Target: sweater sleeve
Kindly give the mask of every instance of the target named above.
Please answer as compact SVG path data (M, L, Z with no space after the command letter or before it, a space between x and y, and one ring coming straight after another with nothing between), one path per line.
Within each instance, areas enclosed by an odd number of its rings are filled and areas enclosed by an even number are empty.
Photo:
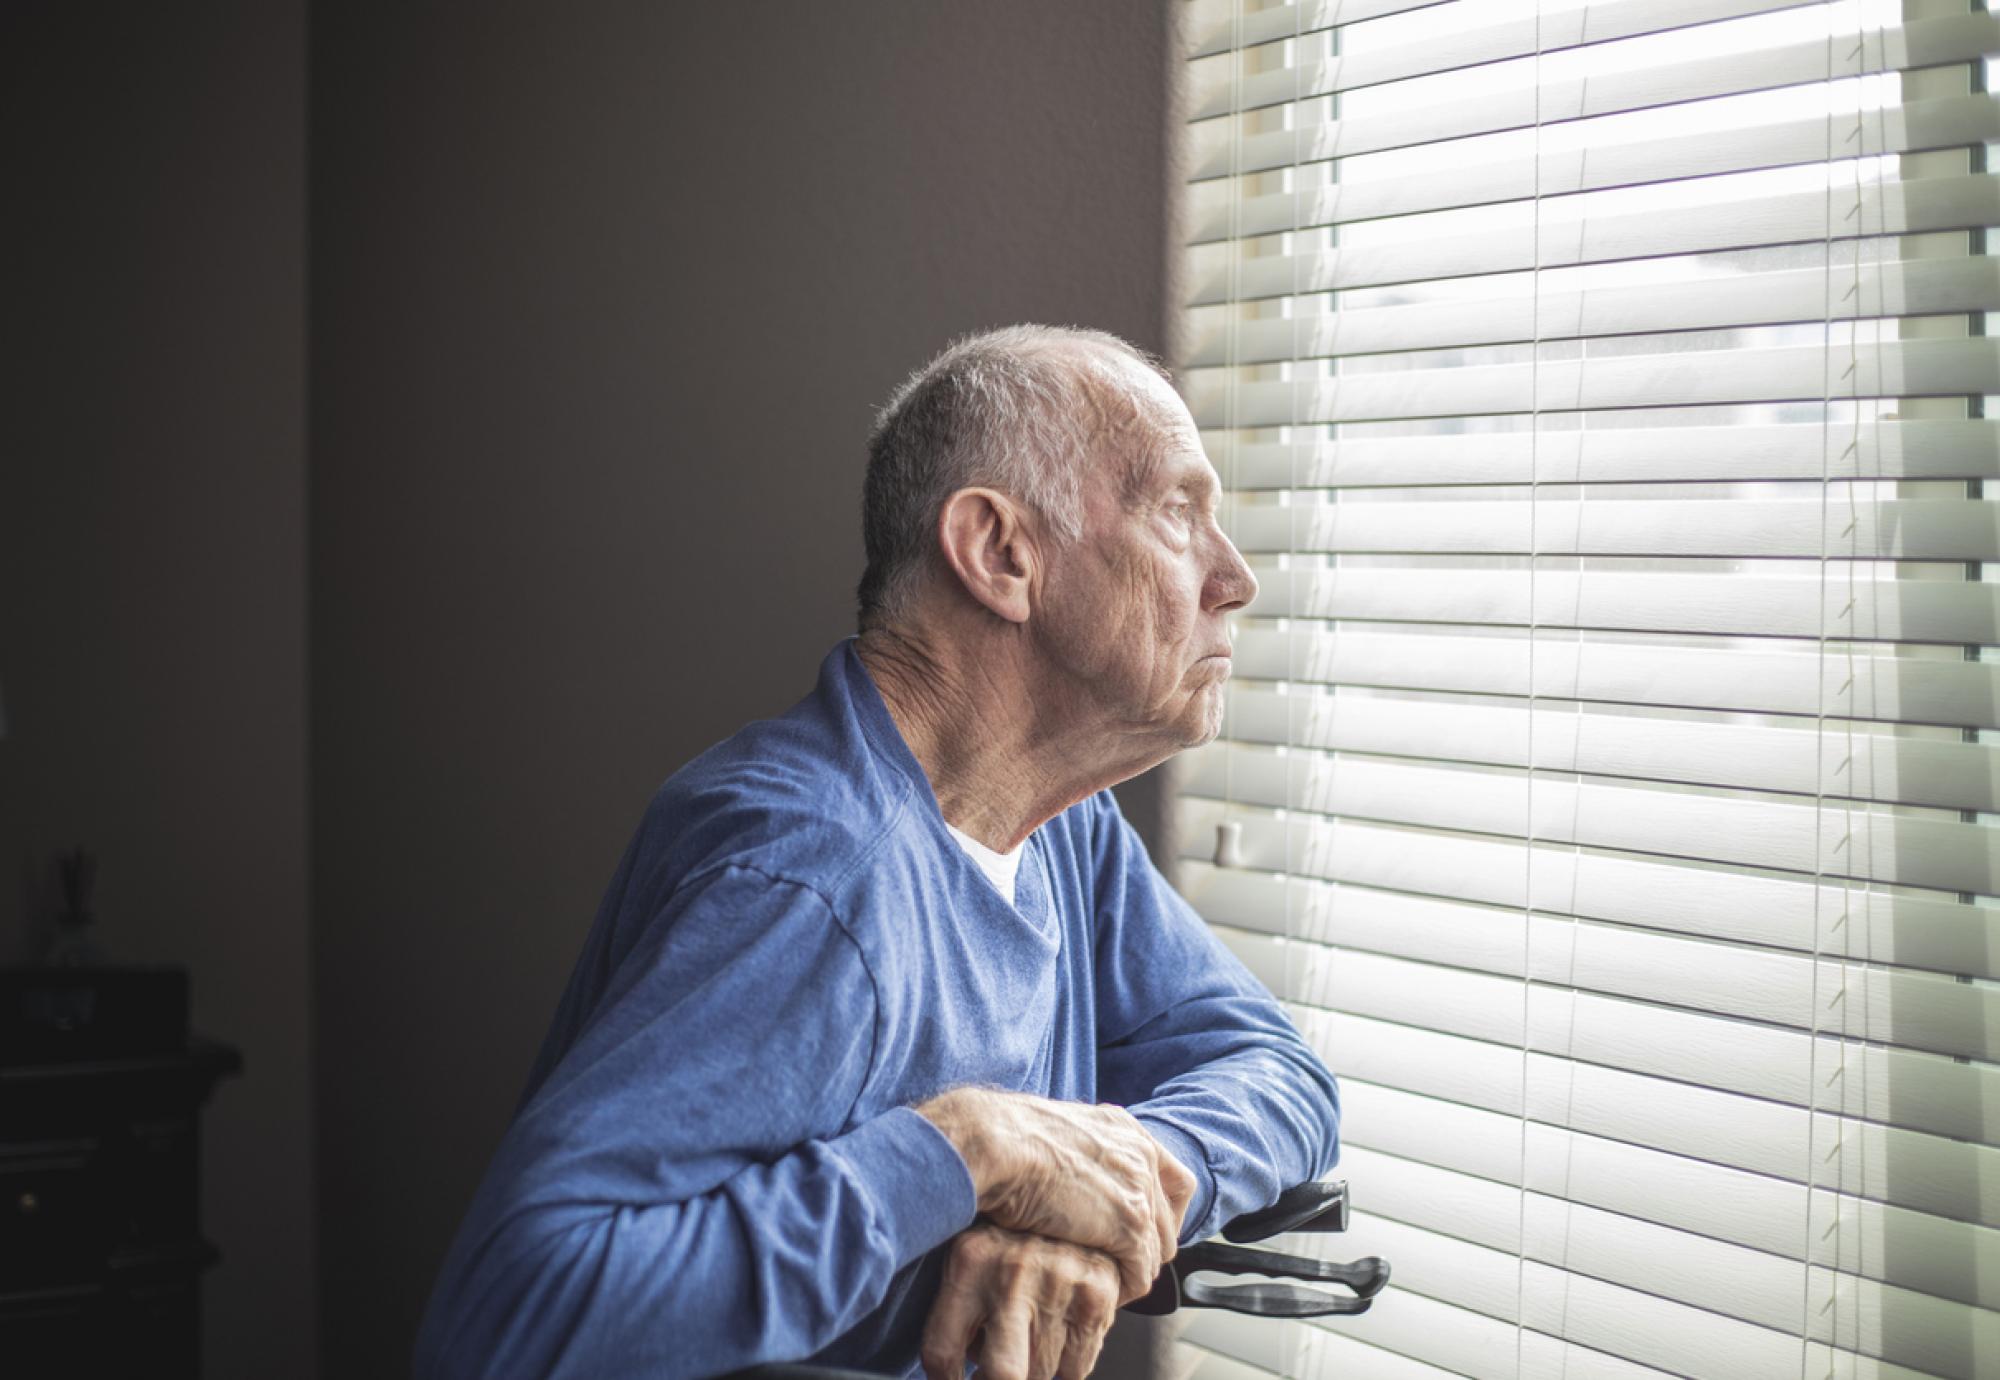
M897 1272L972 1223L972 1181L951 1143L917 1113L904 1107L850 1121L871 1066L877 1011L872 979L854 943L816 892L739 866L684 883L614 972L602 998L509 1127L446 1261L419 1333L417 1376L699 1376L817 1353L877 1307Z
M1337 1159L1339 1108L1336 1080L1305 1042L1275 999L1219 941L1151 863L1142 843L1107 791L1095 801L1096 922L1095 981L1099 1009L1099 1095L1125 1105L1193 1172L1198 1186L1183 1223L1183 1242L1207 1238L1236 1216L1271 1204L1285 1189L1328 1172Z

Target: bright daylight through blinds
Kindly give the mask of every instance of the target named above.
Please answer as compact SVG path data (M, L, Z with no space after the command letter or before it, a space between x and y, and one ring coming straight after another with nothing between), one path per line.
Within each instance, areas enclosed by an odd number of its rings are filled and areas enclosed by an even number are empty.
M1224 937L1281 994L1342 1081L1354 1230L1293 1248L1390 1258L1396 1277L1366 1317L1301 1323L1198 1314L1185 1330L1206 1380L1258 1377L2000 1377L2000 839L2000 584L2000 435L1987 407L1999 384L2000 266L1986 248L2000 193L1986 160L2000 120L1989 86L2000 23L1962 1L1604 0L1312 0L1267 6L1189 0L1181 368L1185 394L1229 491L1225 524L1258 570L1263 594L1241 617L1225 738L1185 758L1179 799L1183 889Z

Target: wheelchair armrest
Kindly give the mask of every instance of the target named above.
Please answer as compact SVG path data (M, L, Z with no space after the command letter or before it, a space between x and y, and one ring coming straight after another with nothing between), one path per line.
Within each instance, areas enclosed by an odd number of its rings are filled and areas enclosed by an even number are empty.
M1240 1244L1259 1241L1286 1232L1337 1232L1346 1230L1348 1223L1348 1202L1346 1181L1328 1181L1306 1182L1289 1189L1270 1207L1237 1217L1223 1227L1222 1234L1227 1241Z

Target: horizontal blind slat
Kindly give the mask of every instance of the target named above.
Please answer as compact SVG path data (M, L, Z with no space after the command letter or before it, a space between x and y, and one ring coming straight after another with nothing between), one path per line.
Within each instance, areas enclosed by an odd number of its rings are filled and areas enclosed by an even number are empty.
M1191 1316L1185 1334L1191 1342L1264 1368L1290 1370L1290 1359L1310 1351L1304 1338L1271 1334L1286 1326L1302 1332L1336 1325L1341 1336L1408 1354L1482 1380L1559 1374L1566 1377L1668 1375L1714 1380L1793 1373L1803 1351L1793 1329L1754 1323L1669 1297L1533 1260L1511 1275L1511 1264L1468 1244L1356 1216L1360 1247L1396 1251L1410 1263L1398 1297L1423 1300L1421 1329L1401 1320L1386 1324L1383 1309L1331 1324L1274 1322L1201 1312ZM1790 1301L1795 1314L1839 1302L1845 1309L1804 1326L1824 1365L1835 1352L1881 1361L1864 1372L1824 1370L1813 1373L1975 1380L2000 1353L2000 1337L1990 1315L1814 1268L1804 1272L1803 1289ZM1759 1276L1756 1282L1773 1318L1779 1304L1777 1279ZM1516 1371L1515 1320L1533 1330L1522 1335L1521 1370ZM1842 1317L1853 1320L1839 1346L1826 1346ZM1474 1339L1486 1345L1482 1353L1460 1354ZM1882 1327L1884 1316L1913 1325ZM1543 1339L1528 1351L1528 1338Z
M1253 560L1262 593L1251 609L1258 616L1389 623L1429 623L1518 628L1553 628L1814 639L1822 632L1841 640L1964 644L1992 641L2000 631L2000 589L1964 581L1872 578L1865 574L1822 582L1810 573L1788 578L1717 572L1627 573L1600 570L1466 571L1416 567L1319 570L1277 569ZM1315 679L1309 671L1322 654L1316 644L1299 643L1299 658L1287 664L1259 627L1245 626L1240 654L1256 652L1254 674L1283 679Z
M1822 163L1833 148L1845 158L1868 158L1972 145L1995 138L2000 125L2000 104L1986 94L1936 97L1861 116L1824 117L1770 121L1725 131L1601 144L1586 151L1547 151L1534 158L1489 158L1441 171L1327 184L1241 197L1233 195L1234 183L1213 179L1189 185L1188 244L1197 247L1297 230L1545 198L1558 210L1564 195Z
M1589 98L1590 89L1606 87L1606 77L1570 88L1527 88L1421 112L1338 120L1246 135L1224 122L1194 129L1188 180L1194 184L1402 150L1450 150L1456 140L1487 140L1534 125L1534 101L1539 95L1573 99L1577 110L1567 118L1574 143L1617 151L1624 140L1603 126L1615 126L1635 111L1657 104L1642 84L1626 84L1624 98ZM1746 122L1735 125L1745 146L1769 146L1791 122L1762 121L1745 109ZM1889 115L1866 109L1851 118L1855 128L1876 122L1882 143L1909 138L1892 130ZM1544 198L1564 194L1561 182L1538 189ZM1862 149L1833 144L1840 154L1860 154ZM1801 162L1824 160L1828 151L1823 143L1818 156ZM1669 180L1664 167L1651 181ZM1753 166L1769 166L1759 157Z
M1314 1009L1360 1015L1516 1048L1523 1046L1604 1065L1806 1106L1847 1096L1844 1088L1815 1093L1808 1073L1822 1058L1904 1082L1908 1105L1894 1120L1949 1135L1988 1135L1993 1127L1980 1114L2000 1093L1991 1061L2000 1056L2000 990L1926 973L1821 963L1804 956L1739 951L1693 939L1631 932L1554 917L1537 917L1523 942L1534 945L1532 986L1515 975L1275 936L1237 936L1238 954L1264 965L1274 991ZM1837 1037L1875 1043L1849 1050Z
M1237 505L1229 524L1230 536L1244 553L1568 555L1974 561L2000 560L2000 506L1945 500L1830 501L1817 495L1810 499L1583 499L1394 501ZM2000 379L2000 341L1985 353Z
M1176 1348L1182 1369L1186 1371L1186 1380L1283 1380L1282 1374L1248 1364L1229 1356L1198 1347L1194 1343L1182 1341Z
M1188 368L1201 368L1473 346L1778 324L2000 309L2000 262L1982 257L1797 270L1565 291L1334 312L1261 321L1222 322L1203 333L1185 358ZM1829 271L1842 289L1829 303Z
M1186 54L1191 60L1311 33L1444 4L1447 0L1303 0L1299 3L1281 5L1237 15L1218 22L1198 26Z
M1261 427L1660 407L1979 394L2000 374L2000 341L1976 337L1858 344L1852 347L1820 345L1697 351L1408 370L1275 382L1244 382L1206 369L1187 381L1188 408L1202 427Z
M1607 3L1555 10L1476 27L1440 26L1422 42L1352 53L1332 60L1316 79L1321 89L1313 94L1330 94L1514 58L1559 52L1571 48L1799 6L1801 0L1611 0ZM1304 16L1290 6L1259 14L1257 32L1268 34L1265 43L1293 37L1295 29L1280 27L1287 17L1296 25ZM1201 43L1202 50L1211 51L1212 38Z
M1989 1127L1954 1109L1953 1098L1970 1097L1969 1111L2000 1100L2000 1074L1987 1065L2000 1057L2000 989L1920 972L1822 964L1807 956L1737 950L1710 942L1538 916L1527 931L1534 985L1510 975L1280 937L1268 947L1285 968L1273 991L1314 1008L1364 1015L1617 1067L1805 1105L1814 1103L1809 1071L1822 1056L1904 1082L1909 1099L1908 1125L1935 1105L1943 1134L1987 1133ZM1847 1056L1837 1036L1874 1043Z
M1605 213L1494 228L1478 235L1441 235L1322 251L1231 259L1227 246L1193 266L1197 285L1185 301L1189 306L1646 258L1984 227L2000 221L2000 179L1988 173L1798 193L1780 193L1642 213ZM2000 108L2000 98L1981 98Z
M1690 1311L1689 1324L1705 1327L1711 1314L1783 1333L1798 1323L1800 1300L1817 1285L1927 1314L1943 1326L1982 1330L1970 1313L1977 1307L1848 1271L1836 1270L1533 1192L1519 1196L1523 1215L1519 1254L1557 1274L1623 1288ZM1400 1284L1510 1322L1521 1318L1521 1281L1511 1269L1514 1248L1489 1246L1450 1230L1414 1225L1373 1214L1357 1205L1348 1249L1363 1249L1403 1262ZM1937 1348L1915 1341L1884 1336L1868 1350L1964 1375L1984 1348ZM1992 1232L1958 1241L1961 1260L1992 1251ZM1696 1363L1693 1357L1664 1348L1647 1359L1678 1368ZM1959 1226L1961 1234L1983 1230Z
M1800 1196L1806 1187L1980 1228L2000 1227L2000 1189L1992 1181L2000 1153L1992 1146L1763 1101L1743 1095L1530 1054L1526 1066L1529 1126L1521 1125L1524 1069L1521 1052L1472 1040L1371 1021L1389 1048L1326 1044L1310 1013L1301 1022L1323 1055L1362 1064L1343 1081L1343 1135L1348 1141L1387 1154L1505 1184L1522 1185L1525 1153L1530 1185L1552 1192L1585 1138L1618 1148L1605 1174L1641 1163L1675 1181L1714 1184L1720 1170L1757 1176ZM1853 1147L1853 1157L1824 1162L1810 1153L1809 1139L1821 1147L1838 1142ZM1755 1218L1761 1231L1789 1232L1794 1217ZM1633 1186L1621 1201L1646 1202L1642 1186ZM1770 1207L1776 1196L1726 1200ZM1896 1155L1895 1173L1875 1156ZM1686 1161L1686 1174L1666 1170L1673 1161Z
M1320 683L1578 700L1606 704L1650 705L2000 728L2000 664L1865 654L1820 657L1810 650L1746 651L1577 639L1573 636L1453 636L1423 632L1273 632L1247 627L1235 644L1238 674ZM1342 617L1334 571L1290 572L1291 582L1266 581L1258 605L1290 617ZM1856 616L1831 623L1830 637L1868 640L1885 631L1880 617ZM1985 589L1968 601L1946 600L1942 609L1954 619L1992 605ZM1979 631L1990 626L1968 617L1950 629L1975 634L1946 641L1989 642ZM1565 627L1558 616L1537 615L1541 628ZM1873 599L1856 615L1879 615L1884 606ZM1938 612L1915 592L1899 598ZM1476 612L1452 622L1477 623ZM1911 603L1895 604L1907 620Z
M1189 794L1317 815L1332 815L1728 864L1990 895L2000 892L2000 835L1980 825L1876 809L1669 790L1586 778L1534 777L1522 772L1422 765L1386 759L1344 758L1337 768L1325 754L1277 753L1220 741L1190 753L1183 786ZM1315 840L1307 834L1308 871Z
M1745 50L1726 50L1698 60L1629 67L1588 78L1556 79L1489 92L1479 100L1415 108L1372 119L1385 148L1578 119L1714 97L1971 60L2000 49L2000 25L1987 13L1914 19L1898 27L1871 28L1840 36L1848 41L1830 43L1825 36ZM1213 82L1194 102L1188 118L1195 122L1331 94L1341 74L1340 62L1316 61Z
M1963 1261L1991 1258L2000 1245L1997 1230L1820 1190L1803 1193L1797 1184L1537 1125L1528 1127L1527 1186L1530 1201L1568 1200L1634 1222L1652 1223L1804 1263L1809 1263L1976 1307L2000 1307L2000 1281L1963 1268ZM1343 1149L1341 1168L1351 1184L1367 1186L1356 1210L1511 1253L1522 1250L1523 1189L1352 1145Z
M1232 431L1205 431L1203 444L1233 491L1328 487L1367 488L1439 485L1655 482L1677 480L2000 478L2000 422L1969 420L1871 420L1864 426L1829 427L1816 423L1599 429L1524 429L1510 432L1268 443L1242 440Z
M1388 925L1402 944L1421 945L1432 932L1448 937L1452 951L1438 960L1498 972L1519 972L1518 911L1531 904L1542 913L1824 956L1823 961L1849 960L1987 979L2000 978L2000 909L1911 892L1856 891L1847 885L1483 837L1342 820L1296 822L1190 797L1181 854L1183 870L1211 919L1236 926L1328 942ZM1214 865L1208 841L1224 819L1233 824L1237 863ZM1493 907L1516 911L1516 921L1499 925Z
M1466 705L1462 703L1363 696L1281 693L1236 685L1227 690L1223 735L1242 742L1537 769L1972 810L2000 811L2000 747L1957 741L1930 741L1841 729L1766 728L1629 715Z

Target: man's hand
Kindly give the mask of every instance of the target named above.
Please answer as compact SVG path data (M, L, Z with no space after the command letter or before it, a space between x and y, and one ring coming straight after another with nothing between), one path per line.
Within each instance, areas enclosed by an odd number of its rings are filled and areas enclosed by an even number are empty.
M980 1213L998 1226L1099 1251L1117 1262L1120 1305L1149 1291L1162 1265L1175 1255L1182 1217L1196 1187L1192 1175L1123 1108L1056 1101L1028 1094L966 1088L942 1094L916 1108L951 1139L972 1172Z
M1109 1256L1067 1243L977 1224L951 1242L940 1288L923 1337L921 1356L929 1380L962 1380L966 1360L977 1362L984 1380L1085 1380L1094 1365L1118 1304L1118 1266Z

